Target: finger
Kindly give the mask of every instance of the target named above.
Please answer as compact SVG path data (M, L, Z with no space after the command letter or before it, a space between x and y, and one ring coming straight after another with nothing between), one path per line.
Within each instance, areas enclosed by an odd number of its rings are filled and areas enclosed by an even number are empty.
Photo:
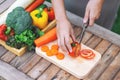
M70 43L70 39L69 35L66 35L65 38L65 42L67 49L68 47L68 52L72 52L72 48Z
M88 23L86 22L88 21L90 12L89 9L86 8L85 15L83 21L84 23Z
M90 17L89 26L93 26L94 23L96 18L94 14L93 16L93 13L90 13Z
M68 52L65 45L65 37L64 36L60 36L60 47L63 51Z
M60 47L60 39L58 38L57 42L59 47Z
M72 29L71 32L70 37L73 39L71 40L75 42L76 40L74 35L74 31Z
M100 16L100 12L96 17L95 19L98 19Z
M73 42L77 41L76 40L74 34L71 34L70 36Z

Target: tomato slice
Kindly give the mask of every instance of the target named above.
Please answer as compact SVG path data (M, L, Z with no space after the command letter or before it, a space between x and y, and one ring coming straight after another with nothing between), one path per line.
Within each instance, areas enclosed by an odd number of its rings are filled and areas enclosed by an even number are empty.
M80 51L80 56L87 59L91 59L95 57L95 55L92 50L88 49L84 49Z

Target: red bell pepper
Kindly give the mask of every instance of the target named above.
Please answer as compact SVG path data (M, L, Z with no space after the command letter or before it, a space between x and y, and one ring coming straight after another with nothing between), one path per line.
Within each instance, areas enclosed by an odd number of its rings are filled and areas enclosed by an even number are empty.
M51 21L55 19L55 16L54 11L52 7L47 7L43 9L48 13L48 20Z
M8 27L4 24L3 23L0 27L0 39L3 39L1 40L7 41L8 38L5 34L5 32L7 28Z
M95 56L95 54L92 50L88 49L84 49L80 51L80 56L86 59L93 59Z
M69 52L69 54L71 57L75 57L79 56L80 52L79 54L81 48L80 44L78 42L75 42L71 43L72 48L72 52ZM75 48L79 45L80 46L79 49Z

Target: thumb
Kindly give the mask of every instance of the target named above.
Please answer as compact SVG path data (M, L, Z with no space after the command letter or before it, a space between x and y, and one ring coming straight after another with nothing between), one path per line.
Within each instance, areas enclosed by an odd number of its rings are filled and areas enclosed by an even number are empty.
M89 18L90 11L87 9L86 8L85 15L83 21L83 23L87 23L87 22Z

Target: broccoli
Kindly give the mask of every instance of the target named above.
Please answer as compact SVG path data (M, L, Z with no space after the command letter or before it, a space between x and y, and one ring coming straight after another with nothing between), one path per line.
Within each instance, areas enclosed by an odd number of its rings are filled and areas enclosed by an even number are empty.
M6 25L14 29L15 33L15 34L19 34L26 30L27 29L32 25L32 19L29 13L25 11L25 9L21 7L15 7L17 8L13 9L13 11L8 14L6 21Z

